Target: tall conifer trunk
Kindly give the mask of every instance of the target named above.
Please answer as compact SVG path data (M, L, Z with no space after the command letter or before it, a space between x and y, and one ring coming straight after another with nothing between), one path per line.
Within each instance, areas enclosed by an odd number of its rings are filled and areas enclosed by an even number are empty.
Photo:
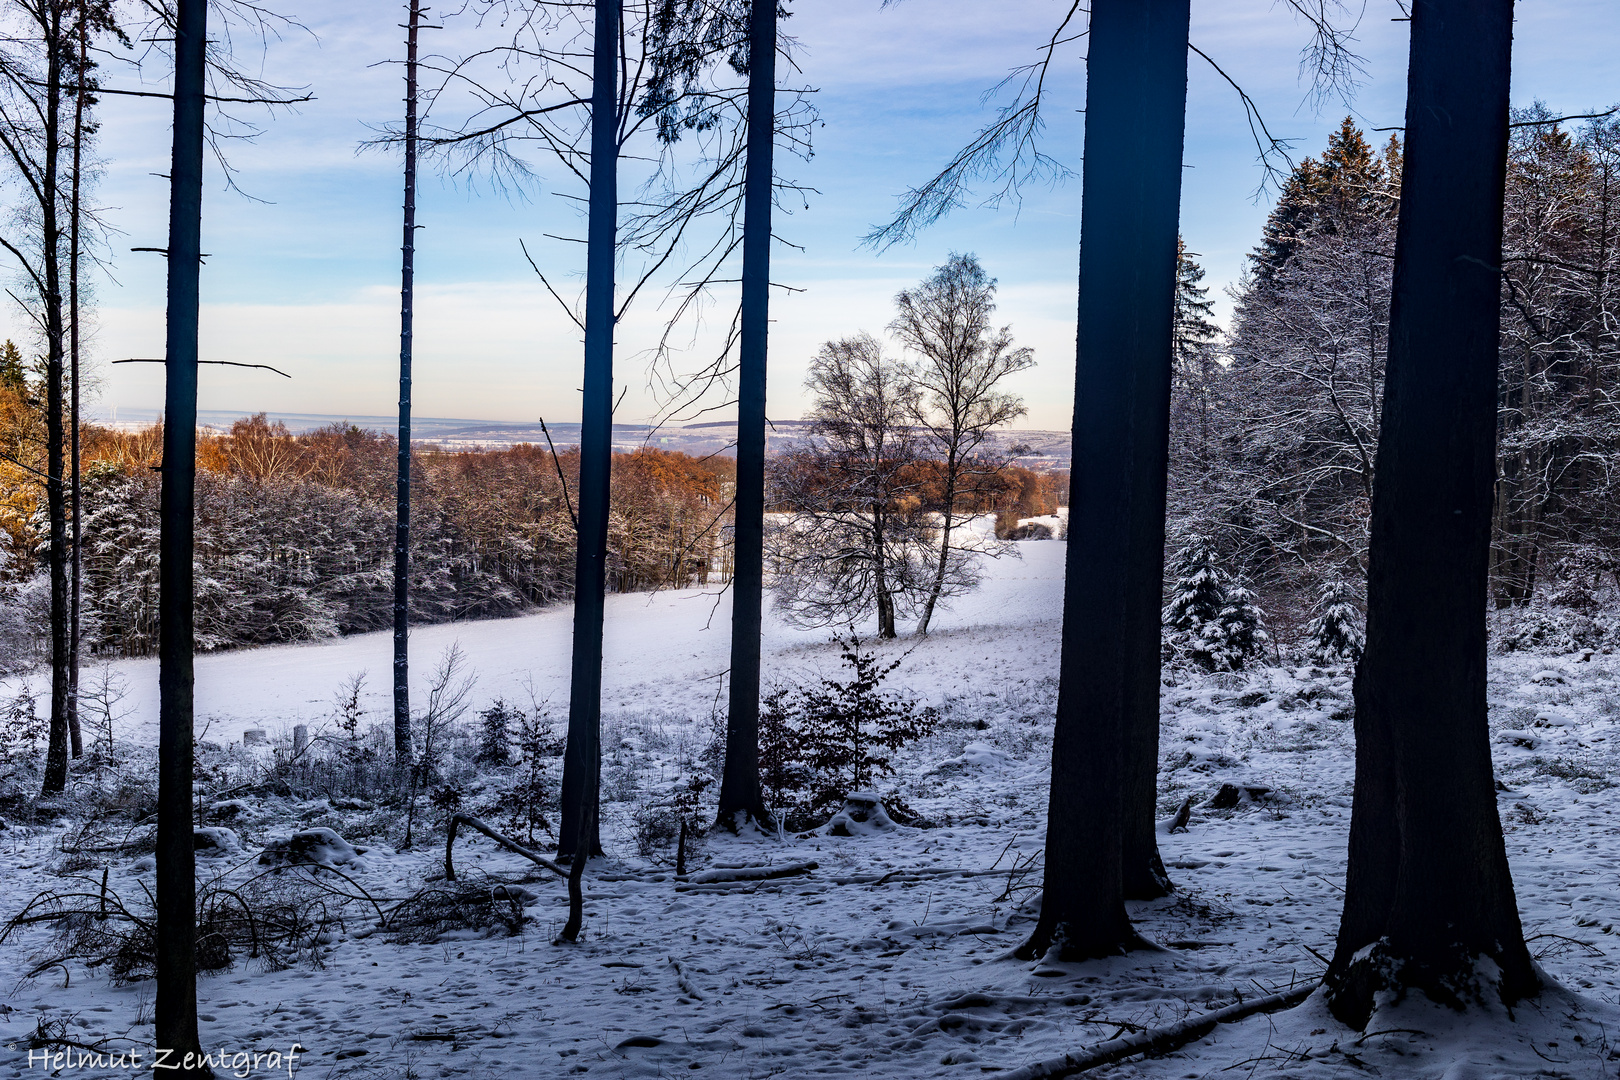
M761 824L768 820L758 770L762 613L769 265L771 236L777 0L752 0L750 7L749 91L740 341L736 495L734 505L734 541L735 561L726 753L718 809L718 823L737 832L747 818Z
M51 694L48 740L42 794L53 794L65 791L72 740L70 713L70 594L68 578L65 466L66 429L64 403L64 309L61 273L61 246L64 239L59 198L62 139L62 77L66 48L62 26L65 4L53 2L40 5L41 29L47 53L46 85L40 111L43 140L39 207L43 294L41 298L46 345L45 412L47 451L46 488L49 537L47 558L50 600Z
M167 301L166 384L161 491L159 681L160 685L159 802L156 859L156 1046L174 1051L176 1061L199 1049L196 990L195 865L191 794L193 779L193 552L199 296L207 0L178 0L176 21L173 143Z
M87 90L88 44L87 11L82 1L78 8L76 77L69 226L69 344L71 397L69 450L70 580L68 686L68 716L72 755L76 760L84 753L79 707L79 685L81 650L82 540L81 428L80 423L81 392L80 383L80 280L83 140L85 133L85 97Z
M414 234L416 227L417 138L417 47L422 8L418 0L409 0L406 76L401 312L396 499L396 522L394 552L393 641L393 690L395 759L402 766L413 758L408 677L410 501L411 469L411 396L414 302Z
M1356 775L1344 914L1328 982L1331 1006L1342 1021L1363 1028L1380 992L1420 988L1436 1000L1462 1005L1482 987L1483 959L1494 965L1492 992L1508 1003L1536 992L1539 985L1525 946L1497 810L1486 718L1486 610L1495 460L1500 267L1512 22L1512 0L1416 0L1412 13L1405 157L1395 254L1384 406L1372 507L1366 647L1355 680Z
M1124 908L1125 897L1141 890L1144 873L1159 869L1151 822L1158 721L1158 678L1168 420L1180 183L1185 107L1189 0L1093 0L1087 86L1077 364L1064 617L1041 918L1019 955L1033 959L1051 950L1067 960L1115 954L1139 944ZM1140 823L1145 815L1149 828L1145 851Z
M614 274L616 249L617 87L620 9L618 0L597 0L595 7L590 190L589 195L585 348L573 639L569 719L562 788L559 856L588 857L599 849L599 825L591 809L597 804L600 773L600 740L601 673L611 458L613 337L615 317ZM588 850L578 851L582 838L588 841Z

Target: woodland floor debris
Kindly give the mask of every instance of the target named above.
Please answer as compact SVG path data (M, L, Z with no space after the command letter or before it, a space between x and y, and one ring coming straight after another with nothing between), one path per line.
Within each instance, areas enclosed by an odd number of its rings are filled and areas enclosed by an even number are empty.
M289 903L276 926L297 929L299 946L252 958L250 942L233 935L229 965L201 979L199 1005L207 1044L246 1049L308 1048L298 1075L365 1078L555 1076L883 1077L890 1080L1003 1073L1310 984L1331 949L1339 915L1352 768L1349 678L1342 669L1289 665L1233 674L1181 673L1164 686L1159 816L1168 822L1190 800L1185 830L1158 835L1177 893L1131 909L1140 931L1163 948L1082 965L1022 964L1007 957L1029 931L1039 889L1063 545L1031 541L974 596L945 611L891 683L941 711L936 733L896 754L897 776L876 794L899 797L934 828L896 824L863 836L707 836L679 882L670 848L637 855L636 810L690 773L711 739L712 679L727 663L724 635L703 632L718 598L694 592L610 598L602 858L583 877L585 927L578 947L550 946L568 911L564 881L476 831L456 841L457 882L443 881L442 831L398 851L382 807L245 789L214 801L244 856L203 860L227 885L259 874L249 904ZM1620 769L1620 656L1598 652L1585 659L1523 650L1491 656L1490 706L1501 812L1530 947L1558 986L1514 1015L1460 1018L1410 1002L1379 1018L1373 1038L1344 1028L1313 1003L1228 1024L1162 1057L1121 1060L1084 1075L1143 1078L1254 1076L1439 1078L1460 1061L1471 1079L1614 1078L1619 1068L1620 853L1612 794ZM21 1041L43 1019L84 1045L131 1045L151 1040L151 986L69 957L30 980L21 977L51 958L52 925L21 926L0 950L0 1013ZM13 915L40 891L77 889L92 926L103 879L125 901L142 895L141 829L9 816L0 902ZM319 739L318 702L301 712L288 672L307 688L389 658L381 635L298 649L267 649L200 659L199 691L216 717L211 735L299 720ZM478 696L521 701L528 672L539 695L556 692L566 674L566 611L454 628L479 674ZM254 860L274 839L320 828L342 837L364 865L269 867ZM767 622L767 664L806 677L837 670L838 656L820 637ZM550 852L553 839L506 828L509 814L475 810L495 789L463 793L478 817L529 850ZM698 884L698 875L801 865L806 873ZM1209 804L1224 783L1266 791L1222 810ZM32 1076L22 1050L0 1053L0 1078ZM98 864L58 874L68 844ZM1509 730L1533 730L1543 743L1532 749L1502 737ZM119 736L132 741L151 728L138 712ZM1549 710L1569 723L1534 725Z

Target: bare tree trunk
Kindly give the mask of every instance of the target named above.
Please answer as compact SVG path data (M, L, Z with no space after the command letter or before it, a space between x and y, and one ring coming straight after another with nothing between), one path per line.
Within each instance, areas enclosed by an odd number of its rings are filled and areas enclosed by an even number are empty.
M85 128L84 117L88 55L87 12L82 3L78 10L77 43L77 82L75 99L70 217L69 293L70 375L71 390L70 481L71 558L69 632L68 690L68 717L72 756L76 759L83 755L83 742L79 710L79 686L81 643L82 555L82 495L81 472L80 301L79 278L81 247L81 176Z
M1158 721L1158 678L1165 486L1180 183L1185 107L1189 0L1093 0L1088 67L1074 444L1059 694L1055 727L1042 911L1036 930L1018 953L1029 959L1054 951L1066 960L1105 956L1138 946L1123 902L1147 871L1159 869L1156 846L1142 851L1140 821L1146 817L1150 844Z
M596 0L595 9L592 115L592 142L588 236L584 392L581 431L578 530L569 722L562 787L559 857L585 857L600 850L599 825L593 812L599 781L602 636L605 598L611 459L613 333L615 318L614 276L617 203L617 84L620 11L617 0ZM588 836L589 847L581 852L576 845Z
M884 511L881 505L874 504L872 508L873 524L873 556L875 560L874 583L880 639L893 639L897 637L895 606L890 578L887 568L886 532Z
M47 72L43 113L43 166L40 193L44 323L46 342L46 389L48 556L51 652L51 700L46 764L42 787L43 795L65 791L70 747L70 605L67 565L67 536L64 473L65 442L64 401L64 321L60 251L63 238L59 202L63 41L62 13L65 5L50 3L43 6L43 32L47 53Z
M946 487L943 500L943 520L940 535L939 555L935 575L918 621L917 632L918 636L926 636L935 607L942 592L948 567L949 553L951 549L950 539L954 523L954 501L956 497L958 475L960 468L956 449L953 445L948 455L946 465Z
M1328 982L1330 1007L1346 1024L1364 1028L1380 992L1420 989L1435 1000L1459 1006L1486 988L1482 971L1492 972L1488 994L1510 1004L1540 989L1522 933L1497 810L1486 718L1486 607L1495 456L1501 241L1512 23L1512 0L1417 0L1412 10L1405 167L1396 243L1385 404L1372 513L1366 650L1356 672L1356 777L1344 913Z
M178 0L176 25L171 215L168 255L166 382L161 500L160 573L160 695L159 806L156 859L156 1045L182 1060L188 1052L200 1053L196 997L195 864L191 795L193 779L193 553L201 206L204 131L207 0Z
M406 112L404 150L404 191L396 501L396 523L394 549L393 644L393 689L395 762L408 765L413 756L408 679L410 503L411 471L411 396L414 302L414 234L416 226L417 119L417 61L418 35L422 11L419 0L409 0L406 76Z
M718 806L718 824L738 832L746 820L771 827L760 784L758 758L762 616L769 282L772 204L777 0L752 0L750 7L749 95L739 365L737 466L733 532L736 566L732 592L733 604L726 749Z

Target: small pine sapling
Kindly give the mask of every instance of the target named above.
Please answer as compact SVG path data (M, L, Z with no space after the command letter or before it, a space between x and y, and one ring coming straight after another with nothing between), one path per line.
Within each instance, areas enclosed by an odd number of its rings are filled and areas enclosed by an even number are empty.
M516 722L517 749L520 757L516 782L502 793L497 807L507 815L512 830L524 829L531 845L535 842L534 833L537 827L550 834L553 828L545 812L554 803L554 790L546 772L546 762L561 756L565 741L554 733L541 703L535 702L529 710L511 709L511 716Z
M345 740L343 753L350 762L357 763L370 756L368 750L361 744L360 725L366 713L361 701L368 672L362 670L349 675L334 694L334 719Z
M490 706L480 712L479 744L475 756L475 763L492 767L506 767L512 765L511 740L511 730L514 720L520 720L521 711L508 705L501 699L496 699Z
M838 808L849 792L869 790L878 778L895 774L891 755L901 747L934 731L939 712L881 688L884 681L900 666L905 656L884 664L874 652L866 651L853 627L846 636L834 635L842 664L853 672L847 680L825 677L818 683L779 690L766 699L761 719L761 785L778 806L787 803L793 790L804 793L789 817L805 822Z
M1324 585L1320 591L1316 614L1307 627L1311 658L1318 663L1326 665L1344 662L1355 663L1359 661L1364 645L1364 635L1360 625L1360 615L1351 586L1342 579L1334 579Z
M1269 637L1264 627L1264 617L1256 603L1254 594L1239 579L1233 581L1227 590L1225 602L1215 625L1206 627L1204 636L1210 643L1210 655L1217 670L1241 670L1246 662L1259 656Z
M763 699L760 717L759 744L759 764L761 785L767 806L781 818L780 811L793 803L794 793L806 787L808 776L795 715L798 700L796 688L779 687Z
M1161 615L1165 629L1196 635L1201 633L1206 625L1218 621L1228 599L1209 543L1204 537L1194 535L1177 554L1174 564L1175 580L1171 590L1171 599Z

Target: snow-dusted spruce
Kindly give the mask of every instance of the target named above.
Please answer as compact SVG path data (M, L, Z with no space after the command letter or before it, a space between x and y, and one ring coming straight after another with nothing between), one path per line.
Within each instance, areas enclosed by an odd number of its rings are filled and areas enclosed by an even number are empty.
M1217 669L1238 671L1261 653L1270 638L1264 627L1264 617L1257 605L1255 596L1240 577L1230 582L1222 608L1215 627L1205 629L1214 631L1210 654Z
M1185 658L1210 671L1238 671L1260 654L1270 639L1254 595L1241 579L1228 579L1217 567L1209 540L1196 534L1179 550L1174 563L1175 580L1171 588L1171 599L1162 612L1166 658Z
M1162 623L1167 630L1197 634L1205 626L1216 621L1226 601L1226 591L1208 539L1201 535L1193 535L1178 551L1171 566L1176 579L1171 588L1171 598L1162 615Z
M1307 626L1306 634L1311 658L1319 663L1330 664L1345 662L1353 663L1360 659L1364 646L1364 635L1360 624L1361 618L1351 586L1342 579L1335 579L1323 585L1320 591L1316 614Z

